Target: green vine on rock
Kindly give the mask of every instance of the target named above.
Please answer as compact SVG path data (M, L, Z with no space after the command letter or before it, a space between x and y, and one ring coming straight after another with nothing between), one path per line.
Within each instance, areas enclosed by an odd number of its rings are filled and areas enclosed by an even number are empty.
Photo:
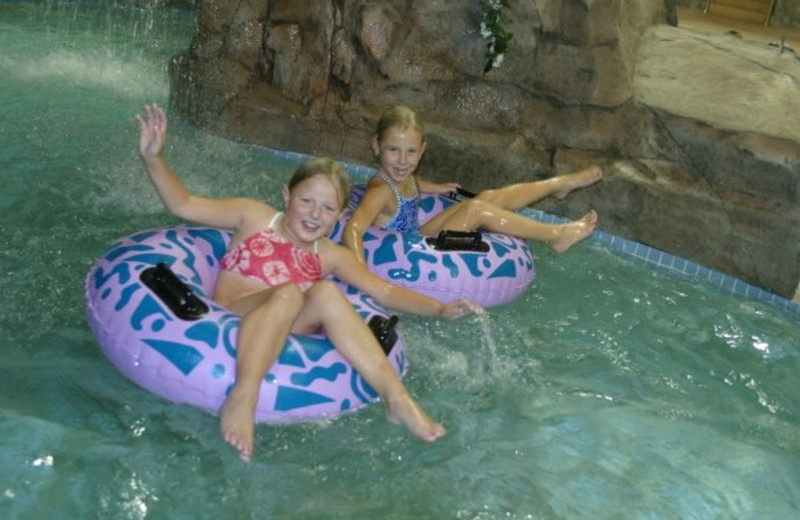
M504 55L508 48L509 43L513 36L506 28L510 20L507 15L503 14L503 9L507 7L514 0L481 0L481 5L483 13L483 20L481 23L480 32L481 36L488 40L487 47L488 51L486 63L484 69L484 74L488 72L493 68L499 67L502 64Z

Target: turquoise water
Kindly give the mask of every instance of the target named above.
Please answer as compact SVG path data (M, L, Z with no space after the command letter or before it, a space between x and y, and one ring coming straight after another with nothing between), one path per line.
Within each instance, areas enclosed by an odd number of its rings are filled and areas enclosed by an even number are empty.
M492 310L487 320L442 321L403 316L400 325L412 366L405 381L429 412L448 426L447 438L427 446L386 422L381 405L330 422L258 428L255 461L245 466L219 438L216 418L193 409L164 402L125 380L101 355L84 319L83 278L93 262L117 238L149 227L172 224L146 180L136 153L136 131L132 118L147 101L168 102L167 61L191 40L195 20L188 12L63 4L0 3L0 219L2 223L0 299L0 518L200 518L403 519L791 518L800 512L800 397L799 326L768 306L723 294L706 285L666 275L620 258L598 243L582 244L562 257L536 247L539 275L532 288L515 304ZM265 150L212 137L173 119L168 156L191 188L212 195L253 194L279 204L278 190L297 163Z

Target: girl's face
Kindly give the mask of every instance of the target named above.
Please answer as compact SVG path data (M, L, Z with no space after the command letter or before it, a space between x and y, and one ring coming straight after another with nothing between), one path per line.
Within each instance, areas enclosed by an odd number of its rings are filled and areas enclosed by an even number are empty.
M406 130L395 127L387 130L380 141L377 136L373 138L373 149L379 159L381 170L392 178L395 182L400 183L410 177L416 170L425 150L426 145L418 132L410 129Z
M291 192L284 186L283 195L286 207L286 216L283 221L285 230L293 242L310 243L328 234L341 213L340 207L340 196L334 184L325 175L315 175L295 185Z

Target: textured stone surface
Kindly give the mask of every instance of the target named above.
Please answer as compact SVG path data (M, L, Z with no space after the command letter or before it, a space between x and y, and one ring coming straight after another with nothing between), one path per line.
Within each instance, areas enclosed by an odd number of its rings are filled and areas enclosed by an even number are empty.
M651 0L516 0L507 11L513 40L501 66L483 75L487 46L479 31L482 15L479 2L372 0L241 0L200 0L199 31L190 49L172 63L173 110L197 124L225 136L267 146L373 164L369 141L378 116L389 104L404 103L418 110L427 124L428 152L422 166L425 175L435 179L456 179L473 190L525 179L544 177L598 163L606 169L605 182L570 196L566 202L544 201L536 207L572 218L592 207L599 211L601 229L683 256L790 297L800 274L800 131L789 115L798 113L798 59L727 36L702 35L666 25L668 11L662 2Z
M795 119L785 117L787 113L800 114L800 61L791 54L781 54L775 49L758 41L744 41L734 36L721 37L701 32L689 32L666 26L649 28L643 41L637 69L635 101L640 104L660 108L679 116L703 120L718 128L744 132L753 132L800 141L800 126Z

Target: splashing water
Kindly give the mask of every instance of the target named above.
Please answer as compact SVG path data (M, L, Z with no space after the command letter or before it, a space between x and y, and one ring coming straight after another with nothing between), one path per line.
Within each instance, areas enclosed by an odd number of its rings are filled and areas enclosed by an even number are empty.
M477 353L477 357L479 361L476 365L481 373L476 379L486 382L500 383L512 375L516 365L510 360L501 356L495 336L492 324L491 314L487 313L486 314L478 315L473 318L477 324L481 334L479 351Z

